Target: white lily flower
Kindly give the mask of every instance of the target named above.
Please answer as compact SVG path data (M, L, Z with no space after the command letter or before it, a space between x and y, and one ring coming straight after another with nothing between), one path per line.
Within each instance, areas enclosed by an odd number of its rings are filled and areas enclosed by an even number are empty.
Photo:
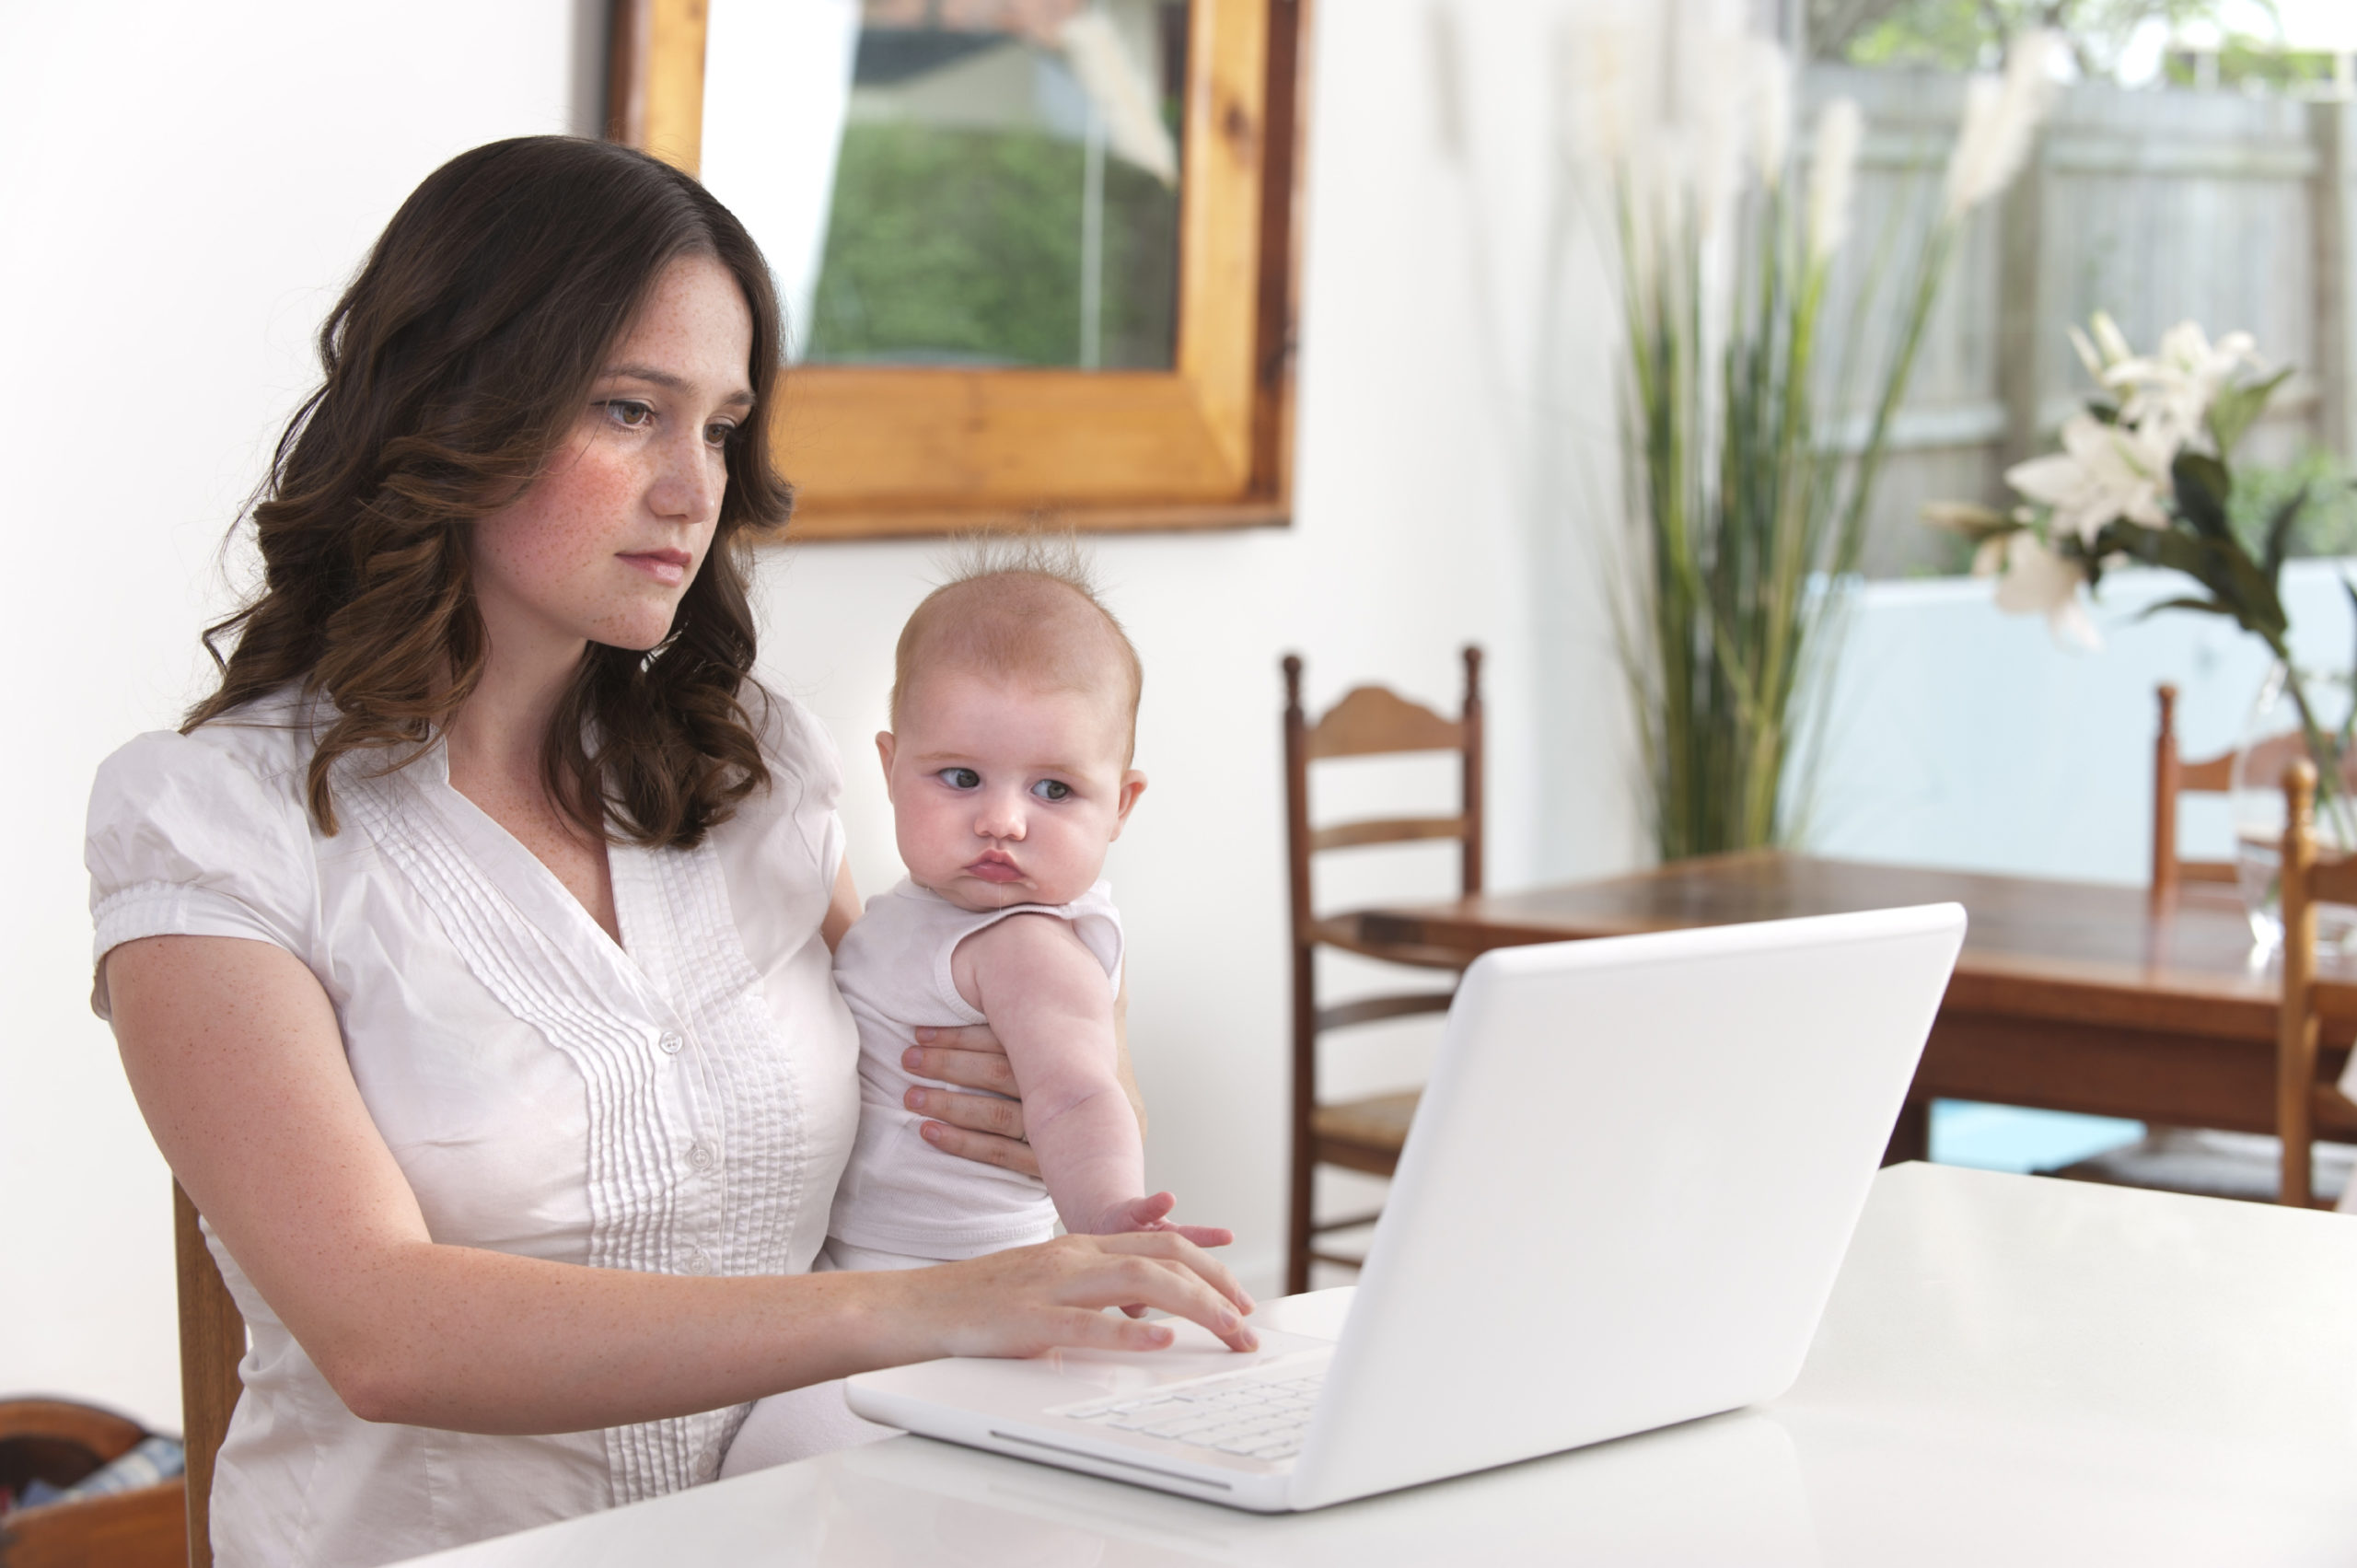
M2166 528L2169 520L2160 498L2171 482L2170 468L2177 447L2161 430L2132 429L2108 424L2082 412L2067 419L2059 433L2065 451L2023 462L2006 470L2005 481L2024 496L2052 508L2053 525L2092 545L2102 528L2117 518L2154 528Z
M2113 365L2133 357L2133 351L2115 321L2107 311L2097 310L2091 316L2091 327L2106 365Z
M2247 331L2231 332L2212 345L2199 324L2189 320L2168 329L2154 356L2122 358L2105 373L2106 384L2127 392L2121 410L2122 422L2164 429L2178 446L2200 434L2212 401L2240 367L2256 363L2256 342Z
M1976 553L1975 575L1998 576L1994 602L2006 613L2039 613L2046 616L2053 640L2091 649L2099 647L2101 640L2086 612L2078 591L2087 579L2081 564L2048 548L2032 531L2023 530L1986 541Z
M2066 328L2069 340L2075 354L2091 378L2101 384L2106 377L2107 368L2096 345L2075 324Z

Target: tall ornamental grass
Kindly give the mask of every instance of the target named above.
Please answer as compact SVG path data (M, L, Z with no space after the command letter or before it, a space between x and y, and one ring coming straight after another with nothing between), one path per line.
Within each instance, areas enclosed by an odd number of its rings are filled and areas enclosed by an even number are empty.
M1808 771L1796 740L1829 688L1889 435L1947 265L1972 212L2003 189L2025 160L2050 91L2049 34L2023 39L2002 77L1972 77L1937 216L1896 265L1887 244L1834 343L1824 331L1829 277L1846 242L1864 123L1854 101L1828 103L1815 126L1805 193L1790 192L1790 64L1773 43L1686 12L1647 40L1627 28L1585 40L1587 157L1606 176L1614 221L1626 364L1622 418L1624 506L1633 531L1616 633L1638 725L1646 808L1662 860L1787 843ZM1850 360L1883 311L1898 312L1874 377L1863 446L1838 450L1814 390L1830 385L1838 409L1850 407L1850 364L1823 365L1828 347Z

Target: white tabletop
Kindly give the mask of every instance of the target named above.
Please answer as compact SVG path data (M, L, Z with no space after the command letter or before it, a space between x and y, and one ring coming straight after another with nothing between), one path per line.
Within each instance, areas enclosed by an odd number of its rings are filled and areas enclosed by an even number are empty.
M2344 1564L2357 1560L2357 1219L1914 1164L1882 1172L1798 1385L1770 1406L1305 1516L1260 1516L908 1436L419 1560L460 1568L679 1562L699 1568L862 1568L888 1564L1174 1568L1180 1564L1659 1563L1837 1564ZM1271 1324L1318 1332L1347 1309L1347 1291L1264 1306Z

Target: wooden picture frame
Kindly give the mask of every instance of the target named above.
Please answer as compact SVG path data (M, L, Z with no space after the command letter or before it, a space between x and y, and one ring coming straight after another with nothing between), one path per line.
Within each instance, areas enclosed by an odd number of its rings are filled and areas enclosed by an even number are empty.
M818 366L795 366L771 418L780 460L799 491L794 539L932 535L1035 516L1087 531L1280 525L1290 521L1292 418L1306 0L1191 0L1183 144L1176 366L1170 372ZM695 173L701 162L706 0L617 0L609 135Z

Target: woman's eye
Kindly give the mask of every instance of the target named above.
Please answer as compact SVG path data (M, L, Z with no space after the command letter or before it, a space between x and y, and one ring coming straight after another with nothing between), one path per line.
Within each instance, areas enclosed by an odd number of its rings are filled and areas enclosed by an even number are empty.
M735 424L725 422L718 422L705 427L705 437L707 444L716 448L726 447L737 435L740 427Z
M654 416L654 412L650 404L630 400L610 400L603 404L611 419L627 428L639 429L650 424Z
M953 767L939 771L938 777L946 784L954 789L971 790L979 787L981 781L978 772L970 768Z
M1052 802L1060 802L1071 797L1074 793L1069 785L1059 780L1043 780L1033 785L1032 792L1037 797Z

